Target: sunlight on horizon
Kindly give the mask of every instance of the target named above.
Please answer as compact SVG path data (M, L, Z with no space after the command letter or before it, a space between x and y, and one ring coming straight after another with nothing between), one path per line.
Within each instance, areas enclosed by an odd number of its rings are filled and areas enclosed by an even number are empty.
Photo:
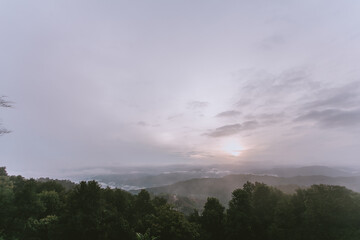
M227 139L222 142L221 146L221 150L228 155L235 157L239 156L244 149L242 145L240 144L239 140L238 140L234 138L230 138L232 139Z

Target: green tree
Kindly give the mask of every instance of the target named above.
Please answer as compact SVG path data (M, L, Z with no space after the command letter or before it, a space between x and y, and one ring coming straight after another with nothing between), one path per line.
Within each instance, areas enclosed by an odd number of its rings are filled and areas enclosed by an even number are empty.
M274 188L268 186L262 183L255 183L252 193L252 225L253 232L255 233L255 239L264 240L272 238L269 236L270 228L273 223L278 203L280 202L283 196L282 192Z
M4 176L8 176L6 169L6 167L0 167L0 177Z
M310 237L307 239L341 239L344 235L360 238L360 234L358 230L360 227L360 212L359 205L360 207L359 194L352 192L352 191L340 186L318 185L314 185L305 191L305 201L304 199L305 209L303 221L303 226L307 229L307 233Z
M227 211L226 230L228 239L252 239L253 233L251 222L252 222L252 214L253 210L251 201L253 185L250 183L245 183L245 189L238 189L234 190L232 194L232 198L229 203L229 207Z
M53 215L49 215L45 217L40 219L29 218L26 223L25 230L25 236L27 236L23 239L35 239L44 240L53 239L57 235L54 231L55 227L58 222L58 217Z
M59 215L63 207L63 204L58 193L57 192L52 190L53 191L42 191L42 192L38 194L38 196L41 202L45 209L46 210L42 213L44 217L50 215Z
M148 221L148 216L155 213L155 208L152 201L151 202L150 194L145 190L141 190L137 196L136 196L134 205L133 206L133 213L134 213L133 217L133 221L135 225L135 228L136 232L144 232L148 229L146 221Z
M122 240L131 240L135 239L135 233L131 227L129 220L132 215L131 209L131 205L134 200L133 196L129 193L119 189L113 189L107 188L102 190L102 197L103 205L102 218L100 227L101 231L101 235L100 239L114 240L118 240L120 235Z
M2 235L6 240L6 236L11 232L13 220L16 215L15 210L14 200L13 183L8 176L0 176L0 240Z
M210 240L215 240L220 239L224 237L224 224L225 216L224 212L225 208L220 204L219 200L215 198L209 197L206 202L204 208L204 212L203 210L201 218L200 220L202 229L203 239Z
M145 232L147 233L142 234L140 233L136 233L136 239L139 240L155 240L158 238L150 235L150 231L149 229Z
M37 189L37 184L36 180L32 179L26 180L22 178L18 177L14 183L14 202L16 206L17 210L17 216L19 219L26 220L29 218L38 218L42 215L45 210L45 208L40 199L36 191Z
M66 213L63 219L63 223L66 225L64 230L66 239L89 240L95 240L100 239L100 226L102 209L101 208L101 189L99 185L96 181L92 181L86 182L82 181L70 194L67 207Z
M145 220L147 229L149 228L152 236L156 236L160 240L191 240L198 239L199 235L198 230L196 225L188 221L183 214L173 209L172 209L170 205L163 205L156 209L155 214L147 215Z

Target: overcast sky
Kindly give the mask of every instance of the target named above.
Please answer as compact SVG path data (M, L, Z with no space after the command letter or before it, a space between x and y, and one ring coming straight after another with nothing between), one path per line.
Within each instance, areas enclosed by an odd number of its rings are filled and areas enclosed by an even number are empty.
M0 1L0 95L5 95L15 104L13 109L0 109L1 124L13 132L0 137L0 165L6 165L9 172L27 175L55 172L64 169L103 166L148 165L171 164L254 163L312 165L360 165L360 1L264 1L47 1Z

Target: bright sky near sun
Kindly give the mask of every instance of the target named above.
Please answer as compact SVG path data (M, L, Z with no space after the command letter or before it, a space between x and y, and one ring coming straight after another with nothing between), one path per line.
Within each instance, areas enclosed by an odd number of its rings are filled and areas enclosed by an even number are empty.
M130 165L240 163L352 165L358 165L360 150L360 16L360 1L354 1L113 1L0 1L0 95L6 95L14 104L14 109L0 109L1 124L13 132L0 137L0 165L5 165L12 172L27 175L60 171L64 169L100 166L119 166Z

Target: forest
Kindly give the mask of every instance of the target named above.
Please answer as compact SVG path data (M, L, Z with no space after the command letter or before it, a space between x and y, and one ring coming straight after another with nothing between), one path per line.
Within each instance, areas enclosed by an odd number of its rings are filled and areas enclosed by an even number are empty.
M219 239L272 240L292 239L296 240L307 239L345 240L360 239L360 194L341 186L321 185L314 185L305 189L299 189L293 194L286 194L277 189L258 182L254 183L246 182L243 187L233 191L231 199L226 207L221 204L217 198L209 197L201 211L194 210L191 214L185 214L179 211L164 198L150 195L147 191L143 190L136 195L120 189L101 188L96 181L83 181L77 184L66 181L46 179L38 180L25 178L21 176L8 176L4 166L0 170L0 240L35 240L56 239L111 240L115 239L134 240L215 240Z

